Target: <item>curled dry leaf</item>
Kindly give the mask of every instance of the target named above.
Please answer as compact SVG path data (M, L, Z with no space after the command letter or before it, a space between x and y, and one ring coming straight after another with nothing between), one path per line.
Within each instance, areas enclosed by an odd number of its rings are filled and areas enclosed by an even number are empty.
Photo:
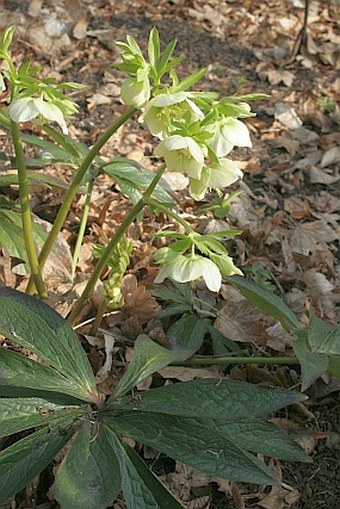
M122 310L125 314L139 318L140 322L144 323L154 318L159 311L160 307L155 298L147 294L145 286L139 285L136 276L129 274L123 277L123 289L122 291L125 303Z

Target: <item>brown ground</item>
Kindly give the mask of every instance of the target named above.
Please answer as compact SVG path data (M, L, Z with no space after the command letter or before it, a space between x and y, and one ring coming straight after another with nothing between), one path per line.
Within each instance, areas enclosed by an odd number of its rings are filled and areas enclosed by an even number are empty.
M72 135L92 144L100 133L122 109L119 99L119 86L124 76L114 68L118 55L113 43L129 34L135 36L144 48L150 27L157 25L164 43L176 37L180 54L187 56L180 70L183 75L208 65L209 71L201 87L223 94L262 92L271 93L271 99L253 104L257 117L248 121L255 147L232 152L246 174L241 186L243 193L232 205L229 220L231 225L245 232L231 247L236 263L274 287L305 323L310 308L320 316L335 323L339 318L339 168L340 118L336 98L340 83L336 49L339 39L335 21L339 12L335 2L313 1L309 19L308 38L298 55L291 54L303 19L303 0L244 1L190 0L157 1L77 0L40 1L4 0L0 6L0 28L16 22L20 36L14 46L17 59L29 54L60 80L73 80L88 84L87 90L76 98L81 110L71 129ZM303 409L295 409L290 416L300 440L313 457L314 463L310 465L272 463L288 488L276 489L212 482L203 477L199 483L198 475L162 458L150 460L154 468L191 509L195 508L335 509L340 506L339 445L340 402L336 393L340 386L326 381L316 383L309 393L310 399ZM128 205L107 182L102 182L93 206L79 270L85 274L91 270L92 258L89 247L94 240L105 241L121 219L121 208ZM103 152L108 158L118 153L137 159L152 169L152 137L133 120L126 129L110 141ZM264 381L291 386L299 383L299 373L292 369L240 368L233 376L255 382ZM289 352L289 345L270 335L267 329L255 330L243 316L244 335L252 335L255 351ZM144 240L155 227L154 223L132 231L135 244L132 272L141 277L140 269L148 266L152 252ZM35 213L51 221L62 198L45 192L35 196ZM72 243L82 205L81 198L75 205L64 233ZM38 508L56 507L47 501L45 488L51 481L47 474L40 485ZM200 214L196 205L178 190L181 206L189 213ZM99 368L104 356L96 350L90 354L92 363ZM132 340L131 328L140 328L129 319L121 328ZM5 283L18 284L4 267L3 276ZM212 215L204 213L199 216L206 225L212 224ZM58 310L66 312L68 307L62 309L59 298ZM279 424L287 426L282 414ZM125 507L117 502L116 509Z

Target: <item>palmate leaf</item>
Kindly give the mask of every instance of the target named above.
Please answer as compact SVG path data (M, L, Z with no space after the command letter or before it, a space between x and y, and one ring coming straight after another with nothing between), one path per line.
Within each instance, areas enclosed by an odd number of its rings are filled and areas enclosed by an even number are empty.
M299 393L279 388L272 388L261 386L257 386L244 382L229 380L202 379L169 385L147 391L140 392L133 398L127 397L119 403L120 408L125 404L126 409L136 410L146 412L154 412L189 417L220 419L226 422L236 422L262 416L274 412L283 407L300 401L305 398Z
M182 361L191 356L193 352L185 350L177 351L167 349L156 343L146 336L143 336L136 341L133 356L126 371L117 384L109 400L112 401L123 395L148 376L153 373L175 361Z
M0 332L14 343L23 347L34 353L74 383L78 385L80 393L87 393L94 401L98 398L93 373L84 351L77 337L67 322L57 313L44 302L12 289L1 287L0 292Z
M40 398L0 398L0 437L2 437L38 426L45 425L51 423L55 426L59 421L62 425L66 421L71 423L82 416L82 412L79 406L67 406L57 405Z
M48 428L37 431L26 437L20 440L13 445L5 449L0 452L0 503L4 502L23 488L41 472L42 472L54 457L65 445L72 436L72 431L53 429Z
M95 426L88 423L81 428L63 461L57 474L55 484L57 499L63 509L106 509L119 493L121 486L121 479L118 461L114 452L108 443L105 431L101 429L97 431Z
M20 354L4 348L0 348L0 392L5 387L12 389L26 388L63 393L88 402L93 402L92 398L87 391L81 390L78 383L68 378L66 378L53 369L39 363Z
M145 444L177 460L215 476L231 480L264 484L276 484L275 476L265 464L246 450L242 448L242 444L236 445L227 438L224 434L219 432L218 427L213 420L179 417L170 415L135 412L128 412L106 420L106 424L116 432Z
M117 456L120 465L120 469L122 477L122 485L125 501L128 509L183 509L183 506L174 498L157 478L153 474L145 464L138 454L128 445L121 442L109 427L107 429L107 437L110 444Z
M265 313L271 316L280 322L285 329L289 332L294 332L302 326L294 314L283 301L276 295L262 286L244 277L234 275L236 276L226 277L225 281L230 284L238 290L251 302L258 308Z

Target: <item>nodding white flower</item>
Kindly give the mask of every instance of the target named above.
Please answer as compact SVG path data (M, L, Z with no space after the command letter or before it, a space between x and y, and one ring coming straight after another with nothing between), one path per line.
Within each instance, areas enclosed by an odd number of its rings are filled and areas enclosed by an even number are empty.
M32 120L40 115L46 119L58 123L65 135L68 131L64 117L61 109L54 104L46 101L40 98L24 97L13 101L9 107L9 114L11 119L16 122L27 122Z
M163 139L171 130L172 121L181 119L185 115L187 115L190 122L203 119L205 114L200 109L190 98L192 94L189 92L175 92L177 93L161 94L153 98L147 105L145 111L139 120L146 123L148 128L152 135L156 136L160 139Z
M142 107L150 98L151 93L151 89L148 77L145 77L141 80L139 80L135 77L130 77L125 80L122 85L121 90L121 97L124 104L138 108Z
M155 154L164 158L167 168L171 172L185 173L190 177L197 179L200 179L202 170L204 163L204 153L202 148L193 138L179 135L172 135L161 142L155 150Z
M192 255L186 256L182 255L178 255L175 259L162 267L155 280L155 283L162 283L167 278L173 279L175 282L183 283L196 280L202 277L203 278L208 289L213 292L217 292L221 289L222 279L220 271L216 264L207 258L204 258L198 255Z
M225 117L219 120L218 120L212 124L205 126L205 129L214 134L208 141L209 145L219 158L228 154L232 150L234 146L243 147L252 147L252 145L248 129L244 123L237 119L232 117Z
M203 199L207 189L218 189L230 186L232 184L242 177L243 173L233 161L227 158L221 158L218 163L214 163L209 166L204 166L200 179L190 179L190 183L189 190L190 194L194 199L199 200Z

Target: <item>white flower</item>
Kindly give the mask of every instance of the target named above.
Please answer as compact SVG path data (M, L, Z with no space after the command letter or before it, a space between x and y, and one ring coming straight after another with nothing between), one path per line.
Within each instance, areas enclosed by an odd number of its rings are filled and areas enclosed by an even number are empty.
M208 125L204 128L214 135L209 139L208 144L214 151L218 157L222 157L228 154L232 150L234 146L245 147L251 147L252 145L250 138L248 129L244 123L237 119L232 117L225 117L211 124Z
M178 135L173 135L162 141L155 150L155 154L164 158L167 168L171 172L185 173L190 177L197 179L200 179L202 170L204 163L204 155L203 150L197 142L192 137L185 137Z
M214 163L209 166L204 166L200 179L190 179L190 183L189 190L190 194L194 199L199 200L203 199L207 189L218 189L230 186L233 183L243 176L243 173L233 161L227 158L221 158L218 163Z
M61 128L64 134L68 134L66 123L62 111L55 105L40 98L25 97L13 101L9 107L9 114L12 120L16 122L27 122L32 120L40 115L46 119L52 121L57 122Z
M151 92L149 81L147 77L138 81L136 77L130 77L125 80L122 85L121 90L121 96L123 103L130 106L134 106L135 108L139 108L145 104L150 98Z
M196 104L190 99L191 95L189 92L177 92L170 94L161 94L153 98L147 105L145 111L139 120L146 123L151 134L161 139L162 139L171 131L171 124L173 120L178 120L183 117L184 114L188 115L190 123L204 118L204 114Z
M202 276L209 290L213 292L217 292L221 289L222 279L221 274L217 266L210 260L197 255L191 255L187 256L179 255L172 261L163 266L159 272L155 280L155 283L162 283L166 278L170 278L180 283L183 283L196 280Z

